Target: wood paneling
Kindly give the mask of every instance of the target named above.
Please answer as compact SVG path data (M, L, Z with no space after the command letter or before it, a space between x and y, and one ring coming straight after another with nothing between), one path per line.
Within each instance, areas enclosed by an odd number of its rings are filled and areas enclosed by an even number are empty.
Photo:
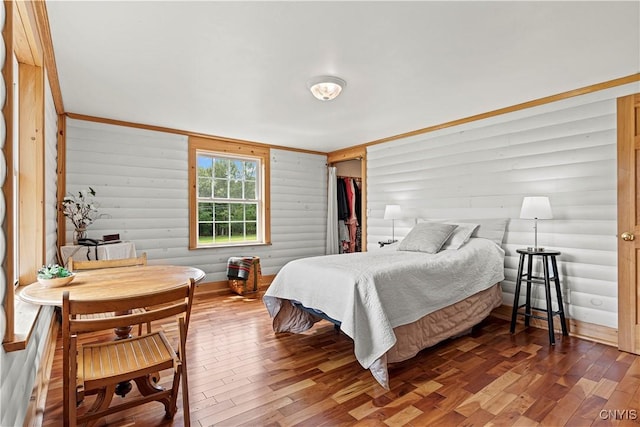
M545 195L550 197L554 218L538 222L538 239L542 246L562 251L559 261L562 288L569 318L617 330L617 258L616 219L617 215L616 178L616 97L639 90L640 84L634 83L533 108L387 143L368 147L367 157L368 229L369 242L387 239L391 231L391 222L382 220L385 204L401 204L406 219L394 221L396 236L403 236L414 226L416 218L510 218L503 244L505 256L504 304L512 305L517 262L516 249L533 245L533 221L518 218L523 196ZM533 296L537 306L544 307L544 292L535 288ZM368 250L380 250L370 243Z
M287 147L259 142L242 140L221 136L209 135L191 131L137 123L119 120L98 117L70 112L65 112L69 118L86 121L134 128L161 132L166 133L182 135L191 137L220 140L232 144L236 143L245 144L249 144L266 148L271 148L304 153L324 155L325 153L312 150L299 149L291 147Z
M464 118L459 119L401 134L380 139L361 145L366 146L374 145L424 134L447 128L454 127L481 120L532 108L551 103L561 101L566 99L600 91L619 86L626 85L630 83L640 81L640 73L636 73L631 75L589 86L553 95L495 110Z
M213 248L188 251L188 193L188 144L186 136L66 118L66 192L73 192L92 186L97 192L96 198L101 216L88 230L89 237L99 237L105 234L120 233L122 239L134 241L137 250L147 252L150 264L163 263L195 266L205 271L207 276L204 282L226 281L226 263L230 256L260 256L263 275L275 274L286 262L297 258L324 254L326 226L326 156L269 148L271 200L271 244L224 248ZM71 240L71 230L67 230L66 239Z

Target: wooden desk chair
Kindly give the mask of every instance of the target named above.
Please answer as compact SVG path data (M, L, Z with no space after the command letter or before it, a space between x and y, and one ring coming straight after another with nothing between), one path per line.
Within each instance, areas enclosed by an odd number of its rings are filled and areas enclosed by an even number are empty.
M131 258L116 259L110 260L94 260L84 261L74 260L71 256L68 260L68 269L71 271L90 270L108 268L122 267L143 265L147 265L147 257L146 253L142 253L140 256Z
M93 260L81 261L74 260L71 256L68 260L68 270L73 272L76 271L101 269L108 268L142 266L147 265L147 255L143 252L140 256L136 257L110 260ZM142 335L142 324L138 324L138 335ZM147 322L147 332L151 332L151 324ZM101 316L113 316L115 313L106 313ZM144 311L144 308L143 308L138 311Z
M111 298L90 301L73 299L72 291L64 291L62 305L64 426L73 426L84 423L90 427L101 418L113 413L153 401L162 402L165 408L166 418L172 419L176 413L178 389L182 386L184 425L190 426L186 356L186 337L195 287L193 279L179 287L143 297ZM149 322L177 316L179 349L174 349L162 330L126 339L104 342L86 340L86 344L79 344L79 334L107 330L132 324ZM111 403L117 384L130 379L136 383L141 396L128 396L112 407ZM166 369L173 369L172 387L168 389L158 387L152 380L151 375ZM93 405L85 410L75 406L89 394L97 394ZM95 315L106 312L131 312L132 314L108 317L96 316L92 318L82 317L91 314ZM154 306L142 312L133 313L133 309L145 306L150 303Z

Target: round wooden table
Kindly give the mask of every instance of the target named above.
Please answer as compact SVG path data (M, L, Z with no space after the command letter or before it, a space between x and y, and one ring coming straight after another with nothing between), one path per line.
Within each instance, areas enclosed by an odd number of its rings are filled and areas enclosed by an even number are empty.
M73 298L79 300L93 300L108 297L120 298L129 296L151 294L183 285L192 277L196 283L205 277L205 273L200 269L186 266L164 265L146 265L140 266L120 267L78 271L73 281L69 285L58 287L46 287L37 282L25 286L18 294L19 298L26 302L39 305L62 306L62 297L64 292L68 290ZM123 382L117 386L116 394L124 397L131 389L129 382ZM115 329L116 340L130 337L131 327ZM155 391L157 385L151 383L138 385L146 391Z
M45 305L62 306L62 293L67 290L74 299L85 300L93 300L110 296L119 298L136 295L150 294L182 285L192 278L197 282L205 278L205 273L200 269L186 266L164 265L138 266L110 268L78 271L75 278L69 285L52 288L44 287L38 281L22 288L18 294L19 298L26 302L38 305Z

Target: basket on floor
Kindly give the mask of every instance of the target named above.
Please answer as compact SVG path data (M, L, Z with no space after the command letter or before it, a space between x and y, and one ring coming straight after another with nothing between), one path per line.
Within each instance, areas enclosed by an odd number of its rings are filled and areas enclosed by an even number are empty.
M258 292L259 285L261 280L261 275L260 258L256 256L249 257L230 257L227 264L227 275L230 289L234 292L240 295L244 295Z

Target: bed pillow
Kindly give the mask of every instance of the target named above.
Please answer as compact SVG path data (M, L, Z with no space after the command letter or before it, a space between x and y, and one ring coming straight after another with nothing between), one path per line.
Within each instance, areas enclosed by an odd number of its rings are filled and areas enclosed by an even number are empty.
M449 224L457 225L457 227L443 245L441 249L444 250L456 250L460 248L470 239L472 234L480 225L476 223L454 223L446 222Z
M458 225L432 222L416 224L413 228L399 244L398 250L405 251L412 251L429 253L434 254L438 252L457 227Z
M508 219L454 219L446 221L449 223L457 223L461 222L466 223L476 223L480 226L472 233L471 237L478 237L491 240L501 247L503 241Z

